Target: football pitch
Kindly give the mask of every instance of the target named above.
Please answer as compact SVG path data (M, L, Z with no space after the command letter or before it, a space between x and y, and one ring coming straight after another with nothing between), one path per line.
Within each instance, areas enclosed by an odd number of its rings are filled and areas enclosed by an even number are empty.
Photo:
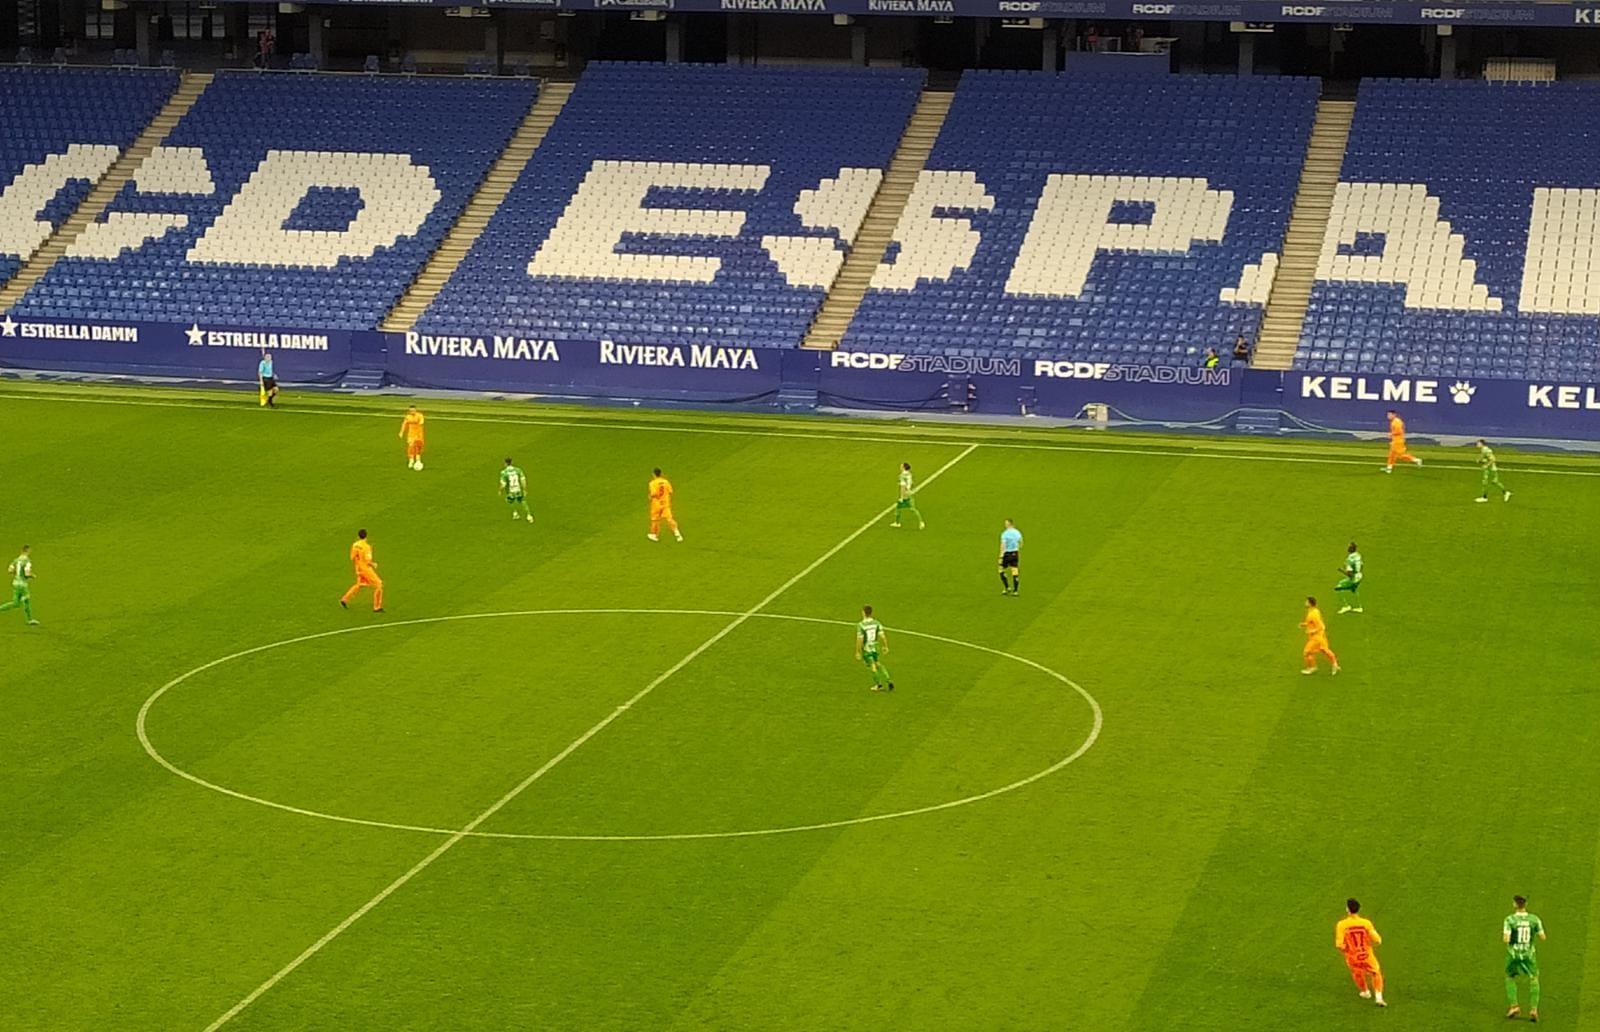
M398 433L406 399L290 396L273 412L243 394L12 385L0 387L9 440L0 457L0 549L32 545L36 626L0 612L0 1030L638 1030L1466 1030L1504 1027L1501 921L1522 892L1550 930L1540 950L1545 1026L1600 1031L1600 690L1596 686L1600 462L1499 449L1512 501L1474 504L1479 478L1468 449L1420 448L1426 466L1381 474L1382 443L1286 442L429 401L426 470L408 471ZM1331 937L1349 895L1382 932L1388 1011L1358 1000ZM1303 597L1319 595L1344 672L1299 676ZM863 603L886 625L895 691L874 693L852 646ZM646 541L645 482L658 465L673 482L685 543ZM356 529L367 528L387 593L381 615L365 593L342 611ZM1340 615L1331 589L1352 538L1366 557L1365 613ZM1024 532L1021 594L1002 598L995 565L1003 518ZM888 527L899 463L912 463L927 529ZM496 488L506 456L529 471L534 523L512 520Z

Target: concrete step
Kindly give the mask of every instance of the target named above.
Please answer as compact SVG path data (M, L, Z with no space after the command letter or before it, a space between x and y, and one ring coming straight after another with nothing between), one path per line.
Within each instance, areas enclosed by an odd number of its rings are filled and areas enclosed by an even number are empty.
M413 328L420 316L443 289L521 175L571 95L574 83L547 82L542 83L538 96L496 161L490 168L443 240L381 323L381 328L391 332L404 332Z

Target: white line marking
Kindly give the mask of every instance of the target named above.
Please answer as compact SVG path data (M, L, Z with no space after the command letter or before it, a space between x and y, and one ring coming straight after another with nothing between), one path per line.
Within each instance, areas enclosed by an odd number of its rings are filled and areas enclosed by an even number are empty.
M147 717L154 704L173 688L218 665L261 652L321 638L389 628L457 621L532 616L599 615L665 615L738 617L740 613L722 610L608 608L604 609L555 609L461 614L364 625L306 635L237 652L183 673L158 689L141 707L136 723L136 733L147 754L168 771L196 785L236 799L304 817L389 830L447 836L461 833L461 829L397 823L312 810L249 794L212 782L175 765L161 754L147 734ZM822 830L917 816L977 803L1022 788L1058 771L1081 757L1098 739L1104 718L1097 700L1079 684L1055 670L1023 656L955 638L894 627L897 634L941 642L1005 658L1037 670L1072 688L1091 708L1093 723L1087 739L1071 754L1036 773L994 789L943 802L918 807L811 824L715 832L690 832L651 834L568 834L471 831L467 837L508 840L598 842L650 842L759 837ZM850 621L764 612L752 618L851 627Z
M917 431L875 436L844 432L832 433L817 431L790 431L692 426L679 424L607 422L579 419L549 419L537 417L469 415L447 410L434 419L454 422L604 430L877 443L951 445L967 443L958 436L944 437ZM1235 451L1148 447L1143 445L1105 446L986 440L977 442L990 449L1268 462L1361 467L1381 465L1381 459ZM76 404L96 404L240 412L241 406L200 401L169 401L147 398L106 398L28 390L17 392L0 392L7 399L55 401ZM391 419L391 413L323 408L287 408L282 414ZM1600 470L1512 466L1513 473L1594 478L1600 476ZM1477 464L1429 461L1430 468L1475 472ZM1309 449L1310 441L1284 442L1299 448ZM975 428L1004 433L1004 428L984 426Z
M213 1032L226 1024L403 886L463 840L550 771L679 671L716 644L893 512L896 506L890 504L752 607L736 617L538 768L471 821L290 961L206 1027L205 1032ZM923 481L919 490L925 488L979 447L977 443L968 443L964 449Z

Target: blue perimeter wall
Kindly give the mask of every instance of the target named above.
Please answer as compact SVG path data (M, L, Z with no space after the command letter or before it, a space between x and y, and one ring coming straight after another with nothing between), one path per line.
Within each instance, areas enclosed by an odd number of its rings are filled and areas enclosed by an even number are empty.
M1218 421L1240 408L1280 409L1307 423L1338 429L1381 427L1386 408L1403 411L1414 433L1584 440L1600 440L1600 384L1261 371L1225 366L1216 370L1037 359L965 359L939 356L704 346L683 348L486 335L437 337L410 333L228 328L136 323L64 323L0 317L0 368L253 381L261 350L271 350L282 383L334 384L353 371L382 372L391 383L412 387L731 405L818 405L875 410L1076 417L1091 403L1107 403L1125 419L1173 423Z

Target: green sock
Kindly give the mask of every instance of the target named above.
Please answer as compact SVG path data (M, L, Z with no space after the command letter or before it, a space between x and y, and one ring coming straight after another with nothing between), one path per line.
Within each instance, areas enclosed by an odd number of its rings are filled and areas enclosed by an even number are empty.
M1530 979L1530 1007L1533 1011L1538 1009L1540 1000L1540 985L1538 977L1535 976Z
M925 522L918 509L914 505L908 509L908 510L911 515L915 516L919 523L919 525Z
M0 605L0 611L4 611L15 608L20 604L14 600Z
M25 598L22 602L23 611L26 619L30 621L34 618L31 609L31 600Z
M873 672L875 679L881 684L886 684L890 682L892 678L887 669L881 663L875 667Z
M1508 1008L1516 1007L1519 1005L1518 990L1517 984L1514 978L1508 977L1505 980L1507 1002Z

